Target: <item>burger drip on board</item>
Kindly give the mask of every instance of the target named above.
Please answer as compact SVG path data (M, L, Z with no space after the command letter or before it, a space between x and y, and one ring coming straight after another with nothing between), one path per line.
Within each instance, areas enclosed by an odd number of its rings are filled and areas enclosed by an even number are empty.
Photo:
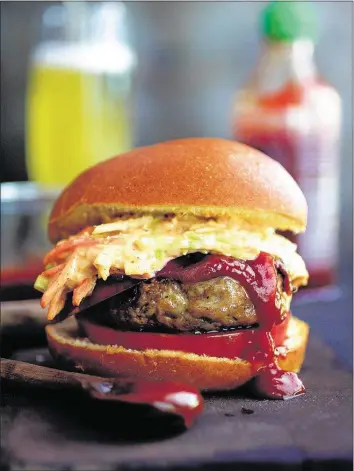
M43 292L41 306L48 309L48 319L52 321L46 329L50 349L53 355L87 372L112 376L124 375L155 380L184 381L204 390L234 389L251 380L256 394L271 398L289 398L304 393L304 387L297 375L304 358L308 334L308 325L291 315L290 306L293 294L308 281L308 271L293 242L277 234L277 230L305 231L307 219L307 205L300 188L282 166L265 155L245 145L217 138L192 138L177 140L136 149L103 162L85 171L64 190L54 205L49 222L49 237L56 245L45 257L45 271L38 276L35 287Z

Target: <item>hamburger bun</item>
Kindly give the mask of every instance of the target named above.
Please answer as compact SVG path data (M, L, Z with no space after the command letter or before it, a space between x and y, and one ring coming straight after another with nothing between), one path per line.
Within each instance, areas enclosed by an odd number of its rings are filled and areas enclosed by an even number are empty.
M296 233L305 230L307 218L307 205L303 194L295 181L281 165L262 153L243 144L218 138L187 138L135 149L102 162L79 175L62 193L55 203L50 217L48 230L50 239L53 243L76 233L86 226L101 224L124 214L162 213L189 214L211 217L227 215L240 217L252 223L282 230L289 230Z
M175 351L149 349L143 351L127 349L117 345L110 346L95 344L79 335L78 326L74 318L70 318L61 323L46 326L46 332L50 350L55 359L77 370L108 377L127 376L139 379L184 382L205 391L224 390L235 389L250 380L253 376L251 364L247 361L240 358L230 359L213 357ZM299 372L304 359L309 329L306 323L292 316L288 326L286 346L288 350L286 357L278 359L279 367L287 371Z

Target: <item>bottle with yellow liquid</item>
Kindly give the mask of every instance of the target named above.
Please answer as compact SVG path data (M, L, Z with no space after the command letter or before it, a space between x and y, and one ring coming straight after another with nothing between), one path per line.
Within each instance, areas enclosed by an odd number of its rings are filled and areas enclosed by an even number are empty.
M110 3L88 4L84 2L68 2L62 6L49 7L43 18L45 28L55 32L56 38L42 42L33 53L28 80L26 115L26 155L29 178L42 185L60 187L68 183L86 168L114 155L129 150L132 146L132 122L130 114L131 81L134 62L134 55L127 42L124 33L124 5L118 2Z

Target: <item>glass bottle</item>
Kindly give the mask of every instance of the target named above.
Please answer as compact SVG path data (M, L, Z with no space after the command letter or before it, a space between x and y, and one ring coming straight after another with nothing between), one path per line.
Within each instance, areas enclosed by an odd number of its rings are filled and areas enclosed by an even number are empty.
M306 233L296 236L285 234L298 244L298 250L304 259L310 274L309 287L327 286L334 283L337 263L339 211L338 207L339 161L339 144L341 113L341 101L338 92L322 78L318 72L314 59L315 17L311 6L306 2L289 2L278 1L269 3L263 11L262 24L264 39L261 55L250 79L247 84L236 96L233 111L233 134L235 138L262 151L281 163L296 180L307 198L309 213Z
M87 167L91 166L102 160L128 150L132 147L132 123L130 106L132 73L135 60L134 54L129 45L126 32L126 13L124 4L120 2L100 2L96 3L82 2L65 2L61 5L50 6L43 15L43 40L32 53L28 79L26 113L26 160L30 179L40 184L59 187L68 183Z

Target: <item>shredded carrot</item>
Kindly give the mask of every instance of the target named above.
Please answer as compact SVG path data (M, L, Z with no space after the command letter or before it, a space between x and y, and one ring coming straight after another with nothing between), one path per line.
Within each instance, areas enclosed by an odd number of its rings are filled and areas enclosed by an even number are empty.
M40 304L43 308L47 307L53 297L64 287L67 280L70 272L77 260L77 255L73 254L70 257L63 270L56 275L50 283L47 289L43 295L41 299Z
M61 264L55 266L48 269L41 273L43 274L40 275L47 277L51 277L55 275L65 267L65 263L61 263Z
M65 304L67 293L73 291L72 302L74 306L79 306L83 299L93 293L97 278L95 269L88 271L85 279L76 286L72 284L71 276L71 272L78 268L76 265L79 259L79 255L76 250L81 247L85 247L94 246L102 242L95 238L91 237L94 227L88 226L74 236L58 242L54 248L44 257L44 265L55 265L42 272L42 276L46 277L49 281L47 289L43 294L40 303L43 309L49 306L47 317L51 321L61 310Z
M94 239L86 238L80 238L82 239L69 240L59 243L45 256L44 260L44 264L46 265L52 262L57 261L60 257L78 247L94 245L98 243L98 241Z
M64 308L66 297L65 289L63 288L57 292L54 296L50 303L49 309L47 315L48 320L53 320L58 313Z
M40 303L41 307L44 308L48 306L58 290L57 287L57 282L61 274L62 273L57 273L57 274L50 282L47 289L43 294L41 298Z
M72 304L76 306L79 306L81 302L85 297L90 295L92 292L95 286L96 282L96 278L85 278L82 283L74 289L73 293Z

